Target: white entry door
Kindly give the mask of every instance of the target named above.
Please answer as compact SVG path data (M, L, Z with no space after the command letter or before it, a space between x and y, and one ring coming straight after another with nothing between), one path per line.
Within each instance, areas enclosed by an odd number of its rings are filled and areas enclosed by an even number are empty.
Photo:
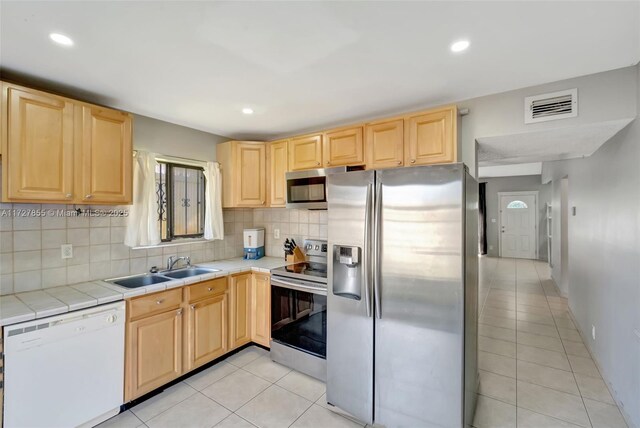
M536 259L536 195L532 193L530 194L500 195L501 225L500 235L501 257Z

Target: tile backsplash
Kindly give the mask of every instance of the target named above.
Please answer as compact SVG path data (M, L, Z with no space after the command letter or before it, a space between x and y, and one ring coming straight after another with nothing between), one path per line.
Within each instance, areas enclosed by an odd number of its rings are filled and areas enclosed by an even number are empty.
M237 257L242 255L243 243L242 230L253 226L254 211L250 209L223 210L225 239L218 241L201 241L168 246L140 249L131 249L124 244L126 217L44 216L11 216L13 210L60 210L65 205L14 204L0 204L0 295L28 291L87 281L147 272L153 266L163 267L170 255L190 256L193 263ZM61 259L61 244L73 244L73 259ZM118 207L92 207L98 208L127 210L128 206Z
M280 257L284 257L283 245L286 238L294 238L298 245L302 247L304 238L327 239L327 210L302 210L278 208L253 209L253 223L254 227L265 227L265 252L267 256ZM280 234L280 239L274 238L274 230L279 228Z

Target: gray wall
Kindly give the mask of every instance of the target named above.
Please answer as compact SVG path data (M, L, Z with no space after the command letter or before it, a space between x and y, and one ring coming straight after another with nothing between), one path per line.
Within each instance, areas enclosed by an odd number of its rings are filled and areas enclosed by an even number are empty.
M134 127L133 136L134 148L171 156L184 157L198 160L209 161L217 160L215 144L229 140L229 138L173 124L144 116L134 115Z
M635 87L636 67L627 67L621 69L564 80L547 84L467 100L456 103L459 108L468 108L470 113L462 118L461 132L462 142L462 161L467 164L472 174L477 177L476 170L476 138L505 135L601 122L614 119L631 118L636 117L636 95L628 88ZM578 87L579 116L558 121L543 122L524 125L524 97Z
M553 180L555 190L558 181L567 175L569 180L569 207L576 207L576 215L568 214L568 263L569 279L568 284L569 304L587 343L602 369L604 378L611 384L616 399L624 406L624 410L634 426L640 426L640 168L640 121L636 119L588 159L543 163L543 181ZM625 89L635 95L640 106L640 76L636 75L636 80ZM591 336L592 326L596 327L596 341ZM555 233L552 239L560 239Z
M538 191L538 249L539 259L543 260L547 260L547 246L545 212L545 204L551 203L551 186L542 184L540 175L533 175L529 176L505 177L480 179L479 182L486 182L487 228L487 246L488 255L497 257L499 253L499 249L498 245L499 239L499 203L498 192L525 191ZM496 219L495 224L491 220Z

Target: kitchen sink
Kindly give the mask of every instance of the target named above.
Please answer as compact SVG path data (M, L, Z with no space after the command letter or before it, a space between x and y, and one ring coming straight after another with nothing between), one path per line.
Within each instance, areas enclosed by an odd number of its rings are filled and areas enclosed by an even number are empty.
M220 269L216 269L197 267L190 267L188 268L184 268L178 269L171 271L166 271L159 273L166 277L177 279L178 278L184 278L199 275L216 272Z
M123 278L111 280L107 281L113 283L126 288L135 288L171 281L172 278L168 278L163 276L158 275L142 274L144 275L139 275Z

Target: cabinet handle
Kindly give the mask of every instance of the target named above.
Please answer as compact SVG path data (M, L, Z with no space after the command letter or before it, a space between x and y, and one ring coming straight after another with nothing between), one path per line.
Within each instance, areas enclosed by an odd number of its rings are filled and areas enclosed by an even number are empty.
M193 310L195 309L195 305L193 304L189 306L191 307L190 308Z
M332 164L328 161L327 164L328 165Z
M67 198L71 198L72 196L72 194L70 193L68 193L64 196Z
M183 309L179 309L176 314L179 316L181 316L183 311L181 310Z
M402 165L402 161L397 161L397 165Z
M411 161L411 164L413 164L417 161L415 159L411 159L410 163Z
M261 205L264 205L266 203L263 201L261 201Z
M320 162L317 162L317 166L320 166Z
M156 304L159 305L163 303L164 301L164 299L160 299L156 301Z
M212 287L208 287L207 289L210 293L213 289Z
M87 199L90 199L94 197L92 196L94 195L88 194L84 197Z

